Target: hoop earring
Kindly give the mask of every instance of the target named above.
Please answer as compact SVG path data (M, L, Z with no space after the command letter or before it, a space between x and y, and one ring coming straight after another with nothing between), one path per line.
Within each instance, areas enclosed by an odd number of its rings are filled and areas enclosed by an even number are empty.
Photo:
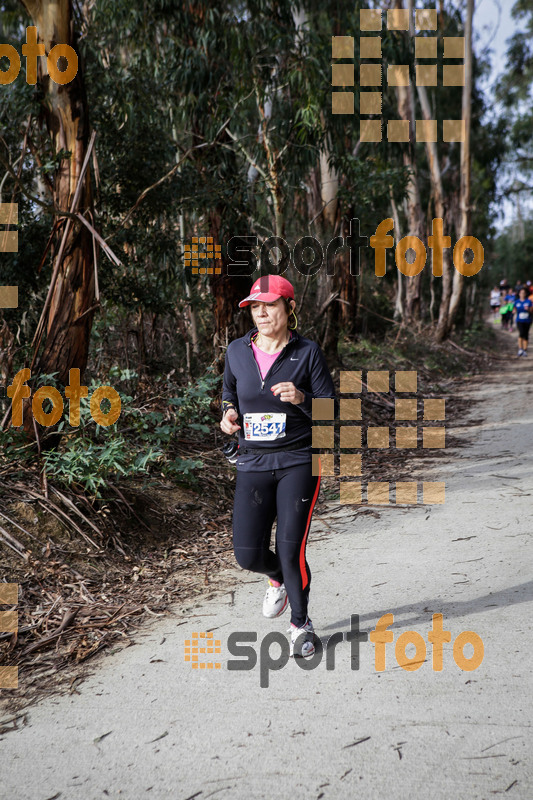
M298 322L297 319L295 312L292 310L290 315L289 316L289 320L291 315L294 316L294 325L292 325L292 326L288 324L288 329L291 330L296 330Z

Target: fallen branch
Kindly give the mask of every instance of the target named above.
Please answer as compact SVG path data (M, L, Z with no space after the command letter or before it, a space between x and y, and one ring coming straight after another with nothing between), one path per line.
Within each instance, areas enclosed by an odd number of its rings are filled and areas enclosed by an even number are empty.
M23 545L14 537L10 534L0 525L0 536L9 547L26 561L28 557L27 552Z
M106 242L98 233L95 229L81 213L77 211L76 217L88 228L92 235L98 242L110 260L118 266L124 266L120 260L115 254Z
M79 510L71 500L60 492L56 487L52 487L52 492L58 497L70 508L96 532L100 537L102 534L99 528Z
M58 638L65 630L69 626L73 623L79 611L79 607L75 609L66 611L62 621L57 630L52 634L27 647L22 653L22 656L27 655L54 640Z

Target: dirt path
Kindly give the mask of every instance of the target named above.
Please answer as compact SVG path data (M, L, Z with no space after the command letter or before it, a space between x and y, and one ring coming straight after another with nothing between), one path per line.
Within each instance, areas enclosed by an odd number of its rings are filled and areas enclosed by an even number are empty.
M280 669L267 670L267 633L285 633L289 617L269 621L260 616L264 581L234 569L234 592L176 611L140 634L136 645L103 658L99 669L71 695L46 699L27 711L26 724L0 737L1 796L15 800L123 798L200 798L340 798L491 798L497 795L525 800L533 796L531 647L533 456L532 359L515 359L514 337L499 332L503 354L510 354L499 373L463 384L462 395L478 401L459 426L447 428L467 445L447 452L446 459L416 460L417 479L446 481L445 505L376 509L376 516L356 514L351 506L332 505L329 517L313 525L307 556L313 571L311 617L323 642L336 633L316 667L306 672L292 660ZM352 615L359 614L362 633L372 631L381 615L392 612L394 641L385 645L386 670L376 672L374 643L361 641L359 669L354 669L355 644L346 640ZM210 631L221 641L220 669L194 669L184 659L184 644L196 632ZM462 631L474 631L483 642L484 658L477 670L464 671L455 663L453 643ZM398 665L396 643L405 631L416 631L425 641L426 659L412 672ZM229 669L228 636L249 631L258 662L253 669ZM434 613L441 613L452 641L443 645L443 670L434 672L428 635ZM272 660L280 654L279 645L270 644ZM467 643L463 655L469 659L474 648Z

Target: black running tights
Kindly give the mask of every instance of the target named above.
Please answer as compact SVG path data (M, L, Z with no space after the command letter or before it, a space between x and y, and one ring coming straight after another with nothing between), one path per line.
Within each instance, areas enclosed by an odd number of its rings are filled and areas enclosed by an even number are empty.
M319 493L320 477L312 475L311 462L282 469L251 472L237 470L233 520L233 541L236 560L242 568L267 575L271 579L285 584L291 609L291 622L299 627L306 622L311 573L304 554L313 510ZM275 553L270 550L272 526L277 516L277 527Z

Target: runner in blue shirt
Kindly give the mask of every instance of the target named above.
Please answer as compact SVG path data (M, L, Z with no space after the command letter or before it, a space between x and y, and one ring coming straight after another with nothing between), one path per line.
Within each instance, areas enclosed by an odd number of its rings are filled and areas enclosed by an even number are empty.
M291 604L291 655L307 657L314 653L314 629L308 614L308 605L311 574L305 553L312 513L319 493L320 477L312 474L312 400L317 397L335 400L335 389L323 354L318 344L297 334L293 285L280 275L264 275L255 282L249 296L239 303L240 307L250 306L255 327L244 336L231 342L226 351L222 401L223 413L221 429L228 434L240 433L236 465L237 471L233 518L233 542L235 557L241 567L267 576L269 581L263 604L264 617L277 617ZM272 526L277 517L275 552L270 549Z
M515 301L514 306L516 313L516 321L518 333L518 356L527 356L528 338L529 330L532 320L533 302L527 298L527 289L524 287L520 289L519 299Z

